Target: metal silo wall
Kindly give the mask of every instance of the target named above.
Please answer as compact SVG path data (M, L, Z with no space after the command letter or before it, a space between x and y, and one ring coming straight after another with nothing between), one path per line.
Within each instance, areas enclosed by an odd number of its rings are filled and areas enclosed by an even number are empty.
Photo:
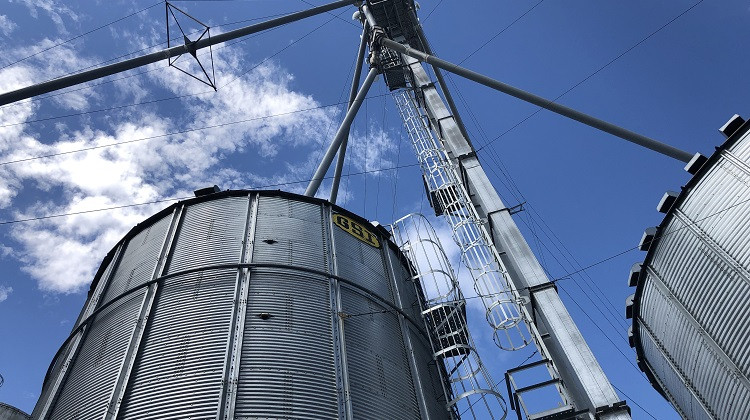
M105 418L448 418L442 388L418 308L416 292L403 256L388 242L387 233L360 218L320 200L276 192L232 191L181 202L138 225L113 249L100 270L75 329L54 359L32 418L62 419ZM362 241L331 221L338 212L376 237L380 247Z
M709 164L683 192L677 204L671 210L657 233L657 239L651 246L639 280L634 324L641 356L661 388L683 417L693 419L709 418L724 419L750 418L750 291L750 138L747 133L728 147L719 149Z

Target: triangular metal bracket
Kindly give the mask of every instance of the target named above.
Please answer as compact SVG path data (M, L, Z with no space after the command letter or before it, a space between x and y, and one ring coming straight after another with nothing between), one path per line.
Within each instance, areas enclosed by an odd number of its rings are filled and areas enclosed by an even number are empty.
M192 74L176 65L177 61L183 54L168 59L169 66L173 67L185 74L211 87L216 91L217 89L215 82L215 73L212 50L209 44L209 49L211 61L211 77L197 57L197 52L196 43L201 40L205 36L210 40L210 27L199 21L184 11L173 5L165 1L166 9L166 24L168 48L172 48L170 33L170 14L183 36L184 45L191 56L192 55L200 67L205 77L205 80ZM184 31L174 11L178 12L205 28L196 40L191 41L188 36Z

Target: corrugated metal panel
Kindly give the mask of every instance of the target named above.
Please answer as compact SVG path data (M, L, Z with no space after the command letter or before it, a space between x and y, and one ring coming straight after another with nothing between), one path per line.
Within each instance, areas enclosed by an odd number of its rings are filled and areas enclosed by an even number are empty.
M0 402L0 420L27 420L31 417L24 412L12 406Z
M670 299L654 286L654 278L648 278L642 294L642 309L639 321L646 327L641 327L641 337L644 354L673 400L686 414L687 418L701 418L703 410L695 399L696 397L714 412L716 418L725 419L750 418L750 390L721 359L704 340L702 335ZM695 397L688 389L692 389ZM653 338L648 335L649 330Z
M239 377L235 416L241 418L299 418L303 419L322 418L338 418L337 387L334 360L329 282L326 278L259 269L251 274ZM259 317L261 313L270 314L266 320Z
M159 282L151 311L124 390L117 418L215 418L224 402L222 396L232 356L240 356L235 411L236 418L337 418L343 406L344 370L337 370L335 349L345 347L354 418L418 418L420 413L412 375L418 375L431 404L442 392L438 373L418 327L402 332L401 328L412 324L400 321L390 306L353 287L343 290L343 313L384 312L342 319L344 343L334 347L333 324L340 320L332 310L332 284L338 281L292 269L251 269L244 330L239 354L227 348L234 314L238 269L228 269L193 272L166 279ZM97 316L92 329L59 394L59 404L49 418L101 418L111 397L146 288L124 298L137 300L130 309L117 302ZM270 262L329 272L330 224L322 211L330 211L326 205L299 201L292 197L260 196L257 226L254 230L253 262ZM250 198L243 196L217 199L186 205L168 264L170 274L209 265L240 263ZM394 252L389 249L402 298L395 303L390 268L386 269L383 248L373 248L335 226L339 274L402 308L415 320L420 320L415 291L408 272ZM111 288L104 290L103 302L151 278L171 220L169 216L158 220L124 244L118 268L106 268L102 281L106 282L108 270L116 270ZM416 373L409 360L403 333L416 344ZM444 419L444 402L427 409ZM102 341L107 347L104 362L97 362ZM65 362L64 352L53 371L58 371ZM272 316L264 320L257 316L262 311ZM263 243L264 238L277 240L277 244ZM280 253L278 245L283 243L286 250Z
M750 137L750 133L745 133L744 138L734 144L729 150L739 158L746 162L750 162L750 141L748 141L748 137Z
M323 229L323 217L320 205L297 202L277 197L260 197L254 243L253 261L259 263L270 263L285 264L324 271L328 269L326 242Z
M719 343L726 349L728 354L746 373L750 367L750 360L745 356L750 339L750 319L747 305L737 304L750 298L750 285L738 278L730 266L694 235L691 228L675 218L669 231L674 232L663 237L654 255L651 266L667 284L674 296L711 335ZM674 334L676 329L669 329L670 333Z
M172 217L170 214L151 225L136 235L128 242L118 267L104 294L104 298L100 300L100 305L105 303L126 291L139 286L152 279Z
M51 412L50 419L85 419L99 417L104 415L130 340L144 295L144 291L138 291L112 304L97 315L77 357L70 370L63 388Z
M344 333L347 352L347 365L354 418L376 418L403 419L420 417L405 348L402 337L398 318L393 312L385 311L386 307L362 295L357 290L341 285L342 310L351 316L344 319Z
M665 391L682 417L690 419L710 419L707 413L701 409L686 387L674 388L673 385L678 384L680 379L668 363L666 358L659 350L657 345L642 328L641 340L643 344L644 354L648 354L648 361L651 371L658 377L660 382L665 385Z
M389 281L385 274L385 267L381 249L366 244L338 227L333 226L338 275L374 292L379 296L391 303L395 303Z
M200 203L187 207L182 225L179 231L169 265L168 273L173 273L194 268L210 265L236 263L240 261L243 242L244 227L246 222L249 201L248 197L230 197Z
M447 409L447 403L436 361L432 358L432 350L429 343L422 337L423 333L416 330L413 326L409 326L408 330L414 351L414 355L418 369L418 373L424 392L430 419L446 419L451 418Z
M75 339L71 339L65 344L63 349L59 352L59 356L53 361L54 363L50 370L50 374L46 381L43 384L41 394L31 413L32 417L36 419L40 417L42 411L46 401L50 398L51 388L56 377L59 373L64 362L67 358L71 347Z
M119 417L130 419L178 418L205 419L215 417L219 406L219 399L222 387L222 375L225 362L227 342L232 313L237 270L213 270L187 274L166 280L158 290L153 309L124 397Z
M421 318L420 303L417 295L417 291L414 282L411 278L411 274L407 268L401 262L398 255L388 246L389 259L393 266L393 270L395 277L393 281L398 282L398 288L401 299L399 306L404 312L417 322L421 322Z
M73 330L75 330L80 324L83 321L99 306L99 301L101 301L101 296L102 292L107 286L112 272L116 264L117 257L119 253L119 251L114 253L114 257L109 261L100 278L92 296L86 303L80 313L74 325Z

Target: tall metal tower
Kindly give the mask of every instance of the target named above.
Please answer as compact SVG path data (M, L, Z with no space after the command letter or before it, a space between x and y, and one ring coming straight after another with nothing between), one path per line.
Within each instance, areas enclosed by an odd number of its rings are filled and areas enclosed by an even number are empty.
M444 216L461 251L462 260L472 276L474 292L480 297L497 347L511 351L530 345L536 346L540 359L506 372L511 407L522 418L536 419L593 418L626 420L630 418L628 405L619 398L558 295L555 285L547 276L512 218L511 211L502 200L484 172L443 77L442 70L454 73L684 162L696 162L700 157L579 112L435 57L417 17L417 8L413 0L376 0L358 1L342 0L233 31L192 41L185 37L185 43L165 50L0 95L0 105L56 90L187 53L197 58L196 50L343 7L354 5L363 30L347 112L305 192L308 197L315 196L334 159L338 155L329 202L335 204L351 125L369 89L380 73L391 91L422 170L427 194L436 214ZM523 398L529 393L544 388L553 389L558 398L551 406L540 409ZM518 387L513 376L529 368L545 371L549 378L533 385ZM117 414L118 395L126 395L127 376L117 382L109 404L111 417ZM340 416L352 417L351 405L337 408ZM429 78L424 64L431 65L437 79L437 84ZM360 75L365 65L370 69L360 87ZM122 347L128 356L138 348ZM126 370L129 375L135 359L131 358ZM133 337L140 341L143 332L134 332ZM150 297L156 293L156 286L146 292ZM156 284L158 273L154 270L152 281ZM423 417L430 410L420 406ZM402 317L399 321L403 329L406 321ZM144 305L139 311L151 310ZM95 303L86 310L94 311ZM45 413L52 408L43 406ZM227 404L235 404L229 397Z

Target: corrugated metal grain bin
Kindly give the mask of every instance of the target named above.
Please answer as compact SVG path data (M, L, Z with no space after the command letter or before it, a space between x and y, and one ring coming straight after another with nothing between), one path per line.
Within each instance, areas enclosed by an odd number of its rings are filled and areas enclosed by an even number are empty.
M73 331L52 362L39 400L32 415L34 419L113 418L140 419L167 418L217 419L222 418L387 418L392 419L449 418L444 391L418 308L417 295L405 258L389 239L388 231L325 201L276 191L229 191L203 196L175 204L135 227L106 257L90 289L89 298Z
M0 420L29 420L29 415L18 409L12 406L0 402Z
M640 272L631 273L630 284L637 286L630 314L633 318L632 343L636 348L639 365L649 378L653 386L667 398L685 419L750 419L750 291L750 124L746 123L729 135L727 140L702 166L673 202L658 206L667 214L655 233Z

